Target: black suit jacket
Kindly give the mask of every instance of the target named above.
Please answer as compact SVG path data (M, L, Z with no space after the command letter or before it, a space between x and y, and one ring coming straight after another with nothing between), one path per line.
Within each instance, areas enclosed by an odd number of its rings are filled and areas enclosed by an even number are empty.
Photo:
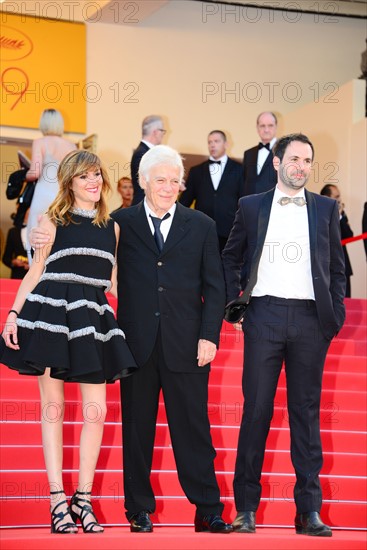
M260 174L257 174L257 166L258 146L249 149L244 152L243 166L244 174L245 190L244 195L258 194L259 193L265 192L275 187L277 182L277 173L273 166L273 155L271 150L261 170Z
M342 327L345 317L344 297L345 289L344 257L340 239L340 228L338 206L335 200L309 192L305 190L308 215L312 276L317 312L323 334L326 338L331 339ZM233 228L222 255L223 259L228 301L238 297L243 287L246 292L251 292L256 283L258 262L264 245L270 214L274 192L273 190L265 193L242 198L240 201Z
M9 231L7 237L5 248L2 259L2 262L11 269L11 279L22 279L25 275L29 271L22 267L12 266L12 260L18 256L27 257L27 253L23 245L21 238L21 227L12 227Z
M349 223L348 218L343 210L340 220L341 238L344 239L352 237L354 235ZM347 278L354 274L353 273L351 264L346 245L343 246L345 262L345 271Z
M137 204L143 200L145 195L144 190L140 187L139 183L138 174L140 162L142 157L150 148L144 143L140 142L138 146L134 151L131 159L131 163L130 167L131 171L131 177L134 189L134 194L132 204L133 205Z
M233 224L234 219L238 206L238 199L244 195L244 188L243 173L241 164L229 158L228 159L217 190L214 189L211 178L209 168L209 160L191 168L186 183L186 189L182 194L179 201L184 205L189 207L196 199L195 209L205 213L216 222L217 232L220 237L228 237Z
M117 211L113 216L120 227L120 236L118 248L118 322L126 336L127 342L139 366L143 366L149 358L155 345L159 327L161 332L165 361L170 369L179 372L204 372L209 370L209 365L199 368L197 364L197 347L199 338L205 338L219 345L219 338L225 301L225 291L223 273L214 221L201 213L177 204L170 231L161 253L159 253L148 223L143 202L138 205Z

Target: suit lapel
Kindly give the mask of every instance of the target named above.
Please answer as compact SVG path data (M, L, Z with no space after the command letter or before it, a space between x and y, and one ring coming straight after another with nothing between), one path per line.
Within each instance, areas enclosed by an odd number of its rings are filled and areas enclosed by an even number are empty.
M210 165L209 161L206 161L206 165L204 167L204 181L208 189L211 190L213 189L213 185L210 172Z
M184 237L185 237L189 229L189 225L187 222L187 217L185 214L185 208L177 202L176 204L176 210L173 218L171 227L161 253L162 256L173 247ZM154 252L159 255L157 247L147 219L143 201L137 207L133 215L134 223L131 224L131 228L140 239Z
M264 193L259 209L258 225L257 236L257 249L261 248L260 253L262 249L265 241L265 239L267 230L269 222L273 198L275 189L272 189L271 191Z
M271 151L269 151L269 153L259 173L259 176L265 168L270 164L272 164L273 160L273 155Z
M317 243L317 215L316 200L314 195L305 189L305 195L307 203L308 222L309 228L310 253L311 257L311 264L313 264Z
M228 178L229 175L232 167L231 164L231 159L227 158L227 161L224 169L221 175L221 176L218 187L222 184L222 181L224 181L224 177Z
M163 255L167 253L171 248L175 247L180 240L185 237L189 229L189 225L187 222L187 217L185 214L185 208L180 203L176 203L176 210L173 219L171 227L161 253Z
M135 232L136 234L144 243L148 247L158 254L158 250L146 216L144 205L144 200L138 204L136 210L133 214L134 223L131 224L131 230Z
M250 276L244 292L244 297L245 303L248 303L253 289L257 281L258 268L265 240L270 217L271 208L275 189L270 190L263 195L259 209L257 233L257 245L252 259Z

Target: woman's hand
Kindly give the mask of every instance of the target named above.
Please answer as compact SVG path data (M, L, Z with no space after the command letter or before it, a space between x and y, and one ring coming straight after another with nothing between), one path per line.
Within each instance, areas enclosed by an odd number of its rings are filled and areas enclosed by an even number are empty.
M17 316L14 312L10 312L7 318L4 329L2 335L4 339L6 346L12 349L17 350L21 349L18 343L17 330L17 324L16 322Z

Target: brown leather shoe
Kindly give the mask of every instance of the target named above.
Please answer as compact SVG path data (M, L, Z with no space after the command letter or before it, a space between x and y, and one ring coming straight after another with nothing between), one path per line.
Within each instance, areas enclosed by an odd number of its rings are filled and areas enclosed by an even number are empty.
M256 533L256 513L253 511L245 511L243 512L238 512L236 517L232 525L235 532L242 533Z
M297 514L295 518L295 528L297 534L302 534L311 536L330 537L332 536L332 532L329 526L325 525L321 520L320 516L318 512L308 512L310 513Z

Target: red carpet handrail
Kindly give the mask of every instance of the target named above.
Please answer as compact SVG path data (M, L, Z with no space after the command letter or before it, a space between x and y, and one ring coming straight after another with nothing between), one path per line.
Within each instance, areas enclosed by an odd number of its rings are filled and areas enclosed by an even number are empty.
M341 244L343 245L360 240L364 240L367 239L367 232L365 232L357 236L351 237L344 239L341 240Z

